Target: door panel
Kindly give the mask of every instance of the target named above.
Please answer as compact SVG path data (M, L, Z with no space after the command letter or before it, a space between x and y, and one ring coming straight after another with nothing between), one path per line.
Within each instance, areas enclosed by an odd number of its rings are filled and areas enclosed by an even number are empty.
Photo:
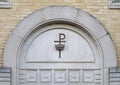
M101 85L102 83L102 70L100 69L27 69L25 70L21 69L19 73L19 81L20 79L19 84L22 85L34 85L32 84L37 85L82 85L80 84L85 85Z

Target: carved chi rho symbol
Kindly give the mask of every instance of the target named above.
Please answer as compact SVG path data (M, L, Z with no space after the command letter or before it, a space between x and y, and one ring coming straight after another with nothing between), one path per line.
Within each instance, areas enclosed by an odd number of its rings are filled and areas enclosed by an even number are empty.
M61 58L61 51L64 50L65 44L61 44L66 42L65 40L64 42L65 36L66 38L65 34L61 33L59 33L59 40L58 41L54 41L54 42L59 44L55 44L55 47L58 52L59 50L59 58Z

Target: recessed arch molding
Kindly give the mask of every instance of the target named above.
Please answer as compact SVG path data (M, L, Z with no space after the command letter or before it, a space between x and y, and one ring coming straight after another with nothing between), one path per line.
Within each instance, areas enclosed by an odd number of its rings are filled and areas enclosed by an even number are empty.
M99 43L101 47L103 53L104 59L104 67L115 67L117 66L116 57L116 53L115 48L109 34L106 30L104 26L94 17L88 13L79 9L67 6L48 6L50 7L43 8L34 12L23 19L16 27L12 32L9 38L4 51L4 62L3 66L6 67L16 67L16 57L21 43L24 39L29 33L31 31L35 29L36 29L37 26L44 24L48 22L55 21L64 21L69 22L74 24L74 23L81 26L91 34Z

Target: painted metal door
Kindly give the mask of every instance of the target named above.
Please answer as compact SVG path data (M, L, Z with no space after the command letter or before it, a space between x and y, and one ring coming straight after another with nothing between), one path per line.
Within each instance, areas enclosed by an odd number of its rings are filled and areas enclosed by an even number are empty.
M19 85L102 85L103 80L103 71L102 58L100 55L99 50L97 47L97 43L92 39L88 33L80 29L83 29L68 25L61 24L63 25L57 25L53 24L55 25L44 26L46 27L39 28L33 33L29 36L25 42L20 55L18 66L19 67L18 71L19 75L19 80L18 78Z

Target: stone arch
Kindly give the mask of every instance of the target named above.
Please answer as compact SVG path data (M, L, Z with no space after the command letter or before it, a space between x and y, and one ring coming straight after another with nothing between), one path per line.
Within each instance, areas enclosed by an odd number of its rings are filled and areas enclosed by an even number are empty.
M12 32L9 38L4 51L4 62L3 66L6 67L16 68L17 62L17 56L19 52L21 44L30 33L31 31L35 30L37 26L42 26L44 24L49 23L47 22L58 21L67 22L79 25L80 26L84 29L82 30L87 30L88 33L92 35L92 36L99 44L101 48L103 55L103 59L104 65L102 66L107 67L115 67L117 63L116 60L116 52L113 44L109 34L108 33L104 27L99 21L89 14L83 11L82 10L67 6L50 6L36 11L25 18L20 22Z

